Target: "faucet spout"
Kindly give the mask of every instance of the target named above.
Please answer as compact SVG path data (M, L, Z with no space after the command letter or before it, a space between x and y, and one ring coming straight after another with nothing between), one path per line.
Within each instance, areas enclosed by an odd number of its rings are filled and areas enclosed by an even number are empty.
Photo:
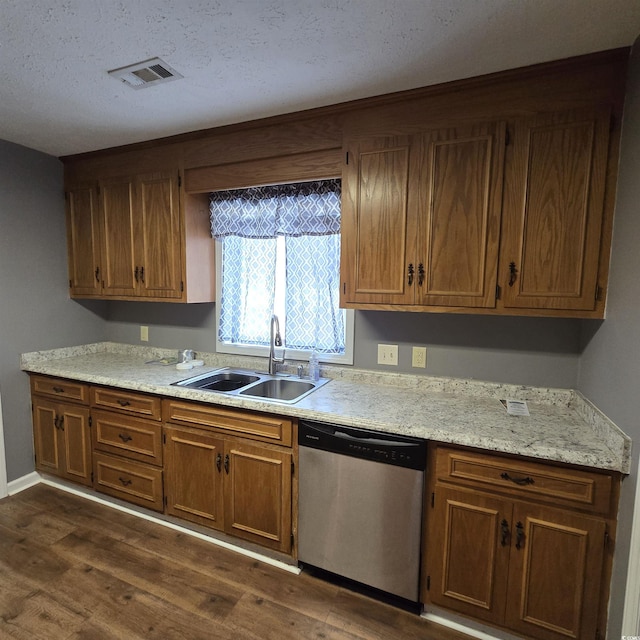
M269 374L274 375L277 373L277 365L284 363L284 349L281 358L276 358L275 353L275 347L282 347L282 341L279 326L279 320L276 314L271 315L270 328L270 343L268 368Z

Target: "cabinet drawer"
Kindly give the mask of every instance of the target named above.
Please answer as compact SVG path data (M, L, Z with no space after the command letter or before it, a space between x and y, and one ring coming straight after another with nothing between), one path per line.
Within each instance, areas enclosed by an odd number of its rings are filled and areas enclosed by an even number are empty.
M159 397L116 389L92 387L91 392L91 406L98 408L117 410L129 414L161 421L161 401Z
M222 432L245 436L253 439L291 446L292 440L292 420L278 416L210 406L172 400L163 400L163 421L190 426L210 427Z
M109 495L158 511L163 511L163 493L162 470L143 463L132 461L98 452L94 452L94 489Z
M511 495L527 496L528 498L605 514L610 510L612 490L612 479L610 475L574 469L570 467L565 468L548 464L524 461L496 455L478 453L440 447L436 454L436 474L438 479L462 485L495 490Z
M89 386L85 384L65 379L60 379L43 376L33 375L30 380L32 393L36 394L88 404L89 400Z
M126 457L132 459L160 466L162 465L162 432L161 423L105 411L94 411L92 415L94 428L94 449Z

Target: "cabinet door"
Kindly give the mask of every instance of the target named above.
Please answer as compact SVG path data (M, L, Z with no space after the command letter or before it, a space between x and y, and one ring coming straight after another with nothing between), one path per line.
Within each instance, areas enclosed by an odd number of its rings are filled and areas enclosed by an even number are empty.
M59 431L62 435L62 440L64 448L63 461L63 466L60 474L65 478L72 481L90 486L92 482L91 477L91 432L89 424L89 407L70 405L59 405L58 414Z
M34 443L36 463L36 468L41 471L58 475L61 468L61 451L59 446L57 404L53 402L39 398L33 398L33 415Z
M128 178L105 180L100 183L100 199L103 222L103 245L102 268L103 290L104 295L125 296L135 296L139 275L136 271L134 236L135 225L134 218L134 186L133 179Z
M342 280L341 303L411 304L414 300L414 278L408 276L409 264L414 272L417 267L414 263L416 232L416 222L413 199L415 190L410 184L410 138L406 136L376 138L347 145L348 161L343 174L341 248L341 272Z
M225 531L230 534L285 553L291 553L291 522L292 497L291 492L291 475L292 457L290 452L280 451L256 445L249 445L230 439L226 444L225 457L225 512L226 522Z
M178 174L168 174L156 173L136 177L136 265L138 272L140 296L180 298L181 251L180 218L178 181Z
M34 398L33 411L34 440L37 469L44 472L51 473L84 485L91 485L91 440L88 407L77 405L56 403L40 398Z
M572 638L595 638L598 613L600 585L603 563L605 524L603 520L550 508L516 504L514 508L512 546L506 614L506 625L524 635L549 640Z
M609 111L572 111L544 115L516 122L512 129L512 141L507 150L503 215L503 244L500 271L505 306L536 309L591 310L595 309L607 164L610 118Z
M419 162L419 226L417 260L417 303L425 305L480 307L495 307L502 194L505 137L505 123L491 123L465 127L450 128L423 134Z
M222 460L224 449L224 441L204 430L165 426L166 437L164 453L165 467L165 477L166 513L180 517L216 529L224 529L223 509L223 483Z
M99 295L101 291L101 271L99 206L97 196L97 189L92 185L70 189L66 194L68 254L68 265L71 296L78 296Z
M501 624L504 616L504 606L507 583L512 502L481 493L444 487L436 487L434 506L426 513L429 520L426 568L427 582L423 591L423 598L432 603L483 620Z

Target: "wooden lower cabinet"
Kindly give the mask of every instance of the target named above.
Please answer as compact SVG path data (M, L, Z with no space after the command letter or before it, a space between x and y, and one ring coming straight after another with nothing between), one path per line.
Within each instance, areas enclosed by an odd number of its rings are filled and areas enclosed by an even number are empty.
M207 526L285 553L291 552L291 512L292 452L232 437L222 437L211 430L165 425L165 475L166 513Z
M223 507L223 482L222 467L224 448L224 441L216 435L201 429L182 427L164 426L165 487L166 503L166 513L219 530L224 530Z
M163 511L163 474L161 469L150 465L129 460L119 456L114 456L94 451L93 461L94 471L94 489L120 499L157 511Z
M33 396L33 420L36 469L46 473L50 473L71 481L86 485L91 485L91 433L88 407L71 403L59 402L36 396Z
M513 631L526 637L544 640L578 639L595 640L604 636L608 570L607 554L611 550L609 535L616 525L611 519L615 508L610 476L577 470L477 453L465 453L463 449L441 448L431 452L423 572L422 601ZM578 489L586 485L590 474L593 499L586 505L581 490L575 492L576 508L553 505L560 494L568 501L563 490L573 480ZM486 482L483 488L474 486Z

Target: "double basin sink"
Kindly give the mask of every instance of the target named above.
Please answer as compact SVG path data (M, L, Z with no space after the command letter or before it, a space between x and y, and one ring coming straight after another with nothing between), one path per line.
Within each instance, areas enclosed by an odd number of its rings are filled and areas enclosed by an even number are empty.
M241 397L246 397L291 404L295 403L329 381L326 377L316 382L283 374L272 375L253 371L225 368L206 373L173 383L173 385L201 390L206 390Z

